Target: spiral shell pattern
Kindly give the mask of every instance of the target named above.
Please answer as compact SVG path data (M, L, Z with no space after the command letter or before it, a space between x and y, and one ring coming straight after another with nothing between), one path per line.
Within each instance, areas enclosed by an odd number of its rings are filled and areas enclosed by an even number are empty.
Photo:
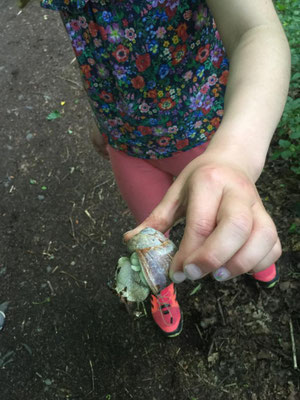
M169 270L172 259L177 249L173 242L167 238L160 232L152 228L147 227L129 241L127 245L130 252L131 253L135 252L138 257L144 277L152 293L157 294L170 283L169 276Z

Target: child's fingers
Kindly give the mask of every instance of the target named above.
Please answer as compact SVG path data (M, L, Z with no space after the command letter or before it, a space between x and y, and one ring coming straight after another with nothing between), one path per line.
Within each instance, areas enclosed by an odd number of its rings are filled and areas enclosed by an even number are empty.
M146 219L142 223L132 230L125 233L123 237L125 242L131 239L134 235L138 234L141 230L147 227L151 227L159 231L164 233L169 230L172 226L183 214L183 208L181 204L180 197L180 191L177 182L174 182L164 197L158 205Z
M257 202L253 207L254 222L251 234L249 238L243 247L226 263L226 267L230 272L233 277L242 273L246 273L250 271L257 272L266 268L275 262L279 256L276 258L278 251L277 241L280 247L275 225L270 217L265 210L261 202ZM271 257L271 261L269 265L264 266Z
M251 272L258 272L263 271L278 260L282 253L281 243L280 242L278 238L275 244L269 253L265 256L263 260L260 261Z
M213 183L208 180L200 180L192 184L192 188L189 195L189 199L186 216L186 225L183 237L179 249L172 262L170 269L170 276L173 277L175 273L182 270L184 261L196 250L199 249L207 237L211 234L215 227L217 215L222 195L223 187L220 186L216 187ZM198 271L194 270L196 276Z
M213 272L224 265L227 261L231 259L247 241L251 233L253 221L253 217L251 208L251 204L248 197L238 192L223 194L217 217L217 224L215 228L204 241L197 246L197 241L196 236L193 241L195 244L194 250L190 249L190 255L184 260L185 272L196 271L194 267L198 267L198 278L200 278L208 273Z

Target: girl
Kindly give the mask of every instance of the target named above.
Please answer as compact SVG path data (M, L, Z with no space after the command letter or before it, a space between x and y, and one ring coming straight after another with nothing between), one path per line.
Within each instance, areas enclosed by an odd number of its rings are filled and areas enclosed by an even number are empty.
M43 7L59 11L72 43L100 132L94 132L92 140L100 153L109 157L120 190L139 225L124 236L127 240L147 225L166 233L181 216L186 216L186 226L179 249L173 260L170 273L172 281L178 284L187 278L197 280L212 272L217 281L224 281L245 273L251 273L254 278L270 287L277 282L278 277L274 263L281 255L281 247L273 221L267 213L257 192L255 183L262 171L270 141L281 116L287 95L290 69L290 55L287 41L271 0L113 0L42 0ZM155 322L169 337L179 334L182 328L182 318L172 283L156 297L152 296L152 312Z

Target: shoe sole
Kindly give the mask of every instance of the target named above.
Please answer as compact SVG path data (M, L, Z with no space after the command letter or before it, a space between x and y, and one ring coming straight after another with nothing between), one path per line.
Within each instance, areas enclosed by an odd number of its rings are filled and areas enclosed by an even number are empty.
M251 280L252 280L259 283L260 286L265 289L270 289L276 286L278 283L280 279L279 272L277 266L276 267L276 275L273 279L273 280L267 282L258 280L251 276L250 275Z
M172 332L168 333L162 330L161 330L164 334L167 337L171 338L179 336L182 331L183 327L183 317L181 312L181 317L180 322L176 330Z
M279 281L279 277L277 278L275 277L272 281L268 282L261 281L254 279L257 283L258 282L261 287L265 289L271 289L275 287L278 283Z

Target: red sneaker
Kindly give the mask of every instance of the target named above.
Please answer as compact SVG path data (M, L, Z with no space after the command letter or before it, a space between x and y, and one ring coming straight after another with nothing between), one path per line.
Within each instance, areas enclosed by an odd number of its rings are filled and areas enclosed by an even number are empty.
M165 288L156 296L152 295L151 298L151 310L153 318L156 323L166 336L170 337L174 337L180 334L182 330L183 324L183 320L179 305L176 299L176 295L174 285L172 282L170 285Z
M279 281L279 272L275 264L273 264L265 270L255 273L252 274L251 277L258 282L263 287L268 289L274 287Z

